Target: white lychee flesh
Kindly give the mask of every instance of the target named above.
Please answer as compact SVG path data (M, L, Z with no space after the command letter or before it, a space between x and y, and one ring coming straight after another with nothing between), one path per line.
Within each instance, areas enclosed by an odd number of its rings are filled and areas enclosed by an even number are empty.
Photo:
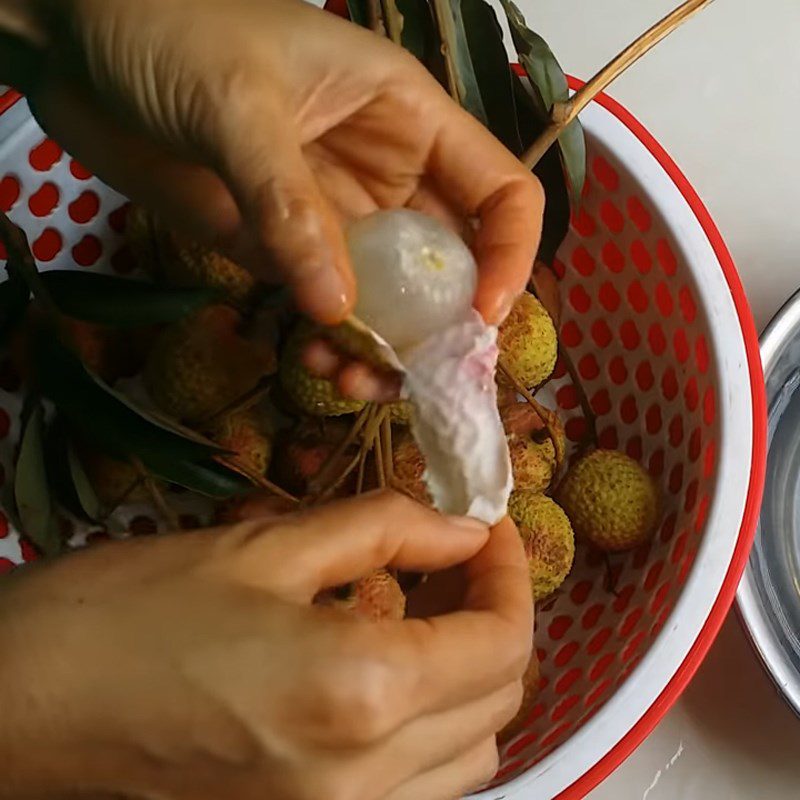
M398 350L405 349L454 324L464 320L471 308L477 284L477 266L471 251L458 235L433 218L410 209L395 209L376 212L354 223L347 233L348 246L358 288L358 298L354 314Z

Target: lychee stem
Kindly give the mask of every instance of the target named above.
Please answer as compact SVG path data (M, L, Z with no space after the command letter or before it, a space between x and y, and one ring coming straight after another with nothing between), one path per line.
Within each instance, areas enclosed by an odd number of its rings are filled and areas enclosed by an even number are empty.
M230 455L218 455L213 458L220 464L241 475L249 480L253 485L270 492L294 504L300 503L298 499L278 485L274 483L261 474L254 471L245 465L238 459Z
M398 11L395 0L381 0L382 11L387 33L392 42L398 45L402 45L401 39L401 35L403 23Z
M321 502L330 497L343 482L361 462L365 461L377 434L384 415L390 412L385 408L379 410L374 403L369 403L369 417L359 451L350 461L335 479L317 497L313 498L313 502Z
M332 468L337 464L346 451L356 440L362 429L368 420L373 406L367 403L356 417L348 433L334 450L326 459L316 476L309 482L309 493L313 495L320 493L324 493L325 489L330 481Z
M445 64L448 90L451 97L461 105L459 86L458 70L454 62L453 43L455 38L454 23L451 9L449 5L449 0L432 0L433 7L440 39L440 48Z
M572 383L577 393L583 416L587 426L587 430L580 447L581 453L590 447L599 447L599 440L597 426L597 419L587 395L579 374L571 357L559 341L558 346L558 353L563 362Z
M386 488L386 475L384 461L384 455L382 438L382 431L383 425L382 422L373 441L373 447L376 475L379 488L383 489Z
M17 271L20 277L32 291L35 298L41 305L45 311L57 321L60 319L61 314L45 286L37 267L26 236L22 228L13 223L5 213L0 212L0 238L5 246L7 253L7 270Z
M138 487L142 485L144 478L141 476L137 476L118 497L114 499L101 513L99 521L104 523L125 501Z
M544 425L554 448L555 460L554 475L559 474L565 458L564 449L561 445L559 438L551 419L551 415L548 410L537 401L528 389L513 373L508 367L501 356L498 360L498 368L512 384L517 392L529 403Z
M530 169L534 167L555 142L567 126L572 123L589 103L612 82L657 44L692 16L714 1L712 0L687 0L636 39L607 64L577 92L568 101L556 103L551 111L551 119L544 131L522 156L523 163Z
M394 472L392 434L392 427L390 414L387 414L382 423L382 435L381 439L383 447L383 460L385 475L385 481L386 485L391 486L393 482Z

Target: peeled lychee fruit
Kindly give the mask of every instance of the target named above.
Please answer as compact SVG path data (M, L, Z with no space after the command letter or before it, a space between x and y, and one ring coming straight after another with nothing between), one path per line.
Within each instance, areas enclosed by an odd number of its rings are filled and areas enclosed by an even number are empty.
M370 621L401 620L405 617L406 598L397 580L386 569L380 569L342 589L325 591L316 597L315 602L319 605L337 608L358 618Z
M509 501L509 514L518 527L528 559L533 597L537 601L549 596L563 583L572 568L575 552L574 534L567 515L553 500L543 495L530 492L513 492Z
M522 732L540 691L540 668L537 654L534 648L527 668L522 678L523 688L523 697L519 710L515 716L498 734L498 741L503 744Z
M346 398L342 396L333 382L324 378L318 378L311 374L301 361L301 355L305 346L318 331L312 324L301 321L292 332L284 346L280 359L279 372L281 384L288 395L301 411L319 417L339 416L360 411L365 406L364 402Z
M525 292L518 298L509 315L499 328L498 341L501 357L509 370L521 384L529 388L539 386L550 377L555 367L557 356L557 336L553 322L544 307L534 295ZM507 381L502 374L498 372L498 381L502 385Z
M149 355L143 374L144 384L153 402L166 414L189 423L198 422L213 416L254 387L269 368L272 355L265 348L243 338L239 333L240 316L233 308L222 305L213 305L205 308L166 329Z
M650 475L636 462L624 454L609 450L596 450L579 460L569 471L558 489L558 499L571 521L577 535L602 550L609 552L625 551L641 545L652 536L659 517L659 492Z
M225 416L212 426L209 432L210 438L221 447L233 453L244 467L261 476L267 472L272 454L272 441L265 415L254 409L246 409Z
M394 485L397 490L426 505L431 506L432 500L424 480L425 464L425 459L413 437L407 436L398 440L393 449L393 469Z
M477 283L477 267L471 251L459 236L432 217L410 209L393 209L376 212L354 223L346 233L351 262L359 288L355 315L398 350L417 344L438 331L464 319L471 308Z

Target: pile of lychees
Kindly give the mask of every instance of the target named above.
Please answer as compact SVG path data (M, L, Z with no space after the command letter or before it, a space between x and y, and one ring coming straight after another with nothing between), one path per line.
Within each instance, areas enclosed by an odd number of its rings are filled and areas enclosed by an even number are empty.
M141 381L149 401L160 413L210 439L228 451L236 468L273 496L276 513L389 484L422 503L432 503L425 482L425 460L409 430L410 404L398 400L383 413L378 437L374 424L382 409L341 396L333 382L309 373L301 357L306 342L326 332L277 302L240 266L163 228L150 213L133 206L128 217L128 240L141 269L159 284L217 289L218 300L175 323L143 333L137 346ZM660 495L649 475L627 455L590 446L582 447L567 466L564 428L556 413L533 398L552 377L559 353L556 323L533 292L522 294L499 332L498 407L510 451L514 488L507 510L518 527L528 558L533 599L539 602L559 589L573 566L576 540L608 553L630 550L645 542L656 527ZM317 600L369 619L400 619L406 612L406 591L417 582L381 570L349 586L327 592ZM113 381L119 373L120 334L82 323L74 339L81 355L95 372ZM101 500L112 502L135 477L134 467L87 448L79 454ZM248 500L223 501L216 513L219 520L236 520ZM532 662L528 677L529 699L538 685L538 666ZM141 486L125 500L147 500L147 487Z

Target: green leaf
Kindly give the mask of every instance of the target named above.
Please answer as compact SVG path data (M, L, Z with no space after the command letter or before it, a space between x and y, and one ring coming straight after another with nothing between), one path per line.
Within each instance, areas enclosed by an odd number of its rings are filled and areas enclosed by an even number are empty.
M543 38L528 28L518 7L510 0L501 0L512 34L512 39L521 63L538 95L542 105L548 114L555 104L569 100L569 88L566 76L555 56ZM575 120L563 132L559 138L559 145L563 165L569 185L573 204L579 205L586 174L586 154L584 133L579 121Z
M62 545L57 525L53 513L52 503L48 486L44 452L44 414L41 404L37 404L28 418L22 436L14 483L14 492L16 508L22 527L22 531L46 556L54 555L61 551Z
M72 270L54 270L41 273L42 281L55 304L65 315L93 323L119 327L132 327L158 323L165 323L180 319L218 299L218 293L211 289L166 287L147 282L116 277L102 274Z
M87 518L78 497L70 471L68 456L68 433L62 417L58 414L50 425L45 438L45 456L48 481L54 500L66 510L78 517Z
M487 120L487 128L516 156L523 154L516 114L511 70L508 63L508 56L503 40L503 34L494 10L485 0L460 0L464 26L475 76L478 84Z
M99 450L122 460L137 458L156 476L198 492L215 497L229 496L251 486L247 480L214 461L214 457L224 451L194 433L186 434L136 408L131 402L105 385L101 380L89 372L76 356L53 336L40 335L37 339L36 365L42 391L52 400L71 428Z
M90 520L96 520L100 518L101 512L101 504L77 454L72 443L67 442L67 461L72 481L80 506Z
M0 344L4 344L10 334L23 319L29 302L30 294L27 286L17 273L11 272L6 280L0 284Z
M558 146L553 145L533 170L544 187L546 198L542 235L538 254L538 258L546 263L551 264L569 229L570 215L570 202L569 193L560 159ZM537 100L528 90L518 76L514 75L513 80L519 127L524 149L529 146L540 135L547 123L547 113L537 104Z
M450 55L451 60L457 79L457 92L461 105L488 128L488 120L469 49L462 12L462 0L434 0L434 6L437 10L437 18L442 41Z
M147 466L156 477L209 497L222 499L252 491L254 487L247 479L224 466L210 459L196 462L153 459Z
M347 5L348 11L351 21L365 28L370 28L369 13L369 5L368 0L347 0Z

